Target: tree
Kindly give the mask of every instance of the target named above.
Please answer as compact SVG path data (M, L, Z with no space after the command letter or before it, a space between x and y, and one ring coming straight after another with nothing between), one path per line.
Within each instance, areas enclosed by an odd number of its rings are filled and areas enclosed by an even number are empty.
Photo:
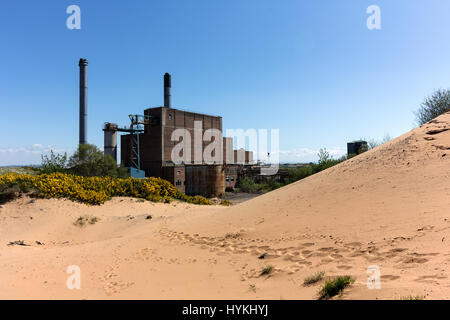
M63 172L66 170L67 162L67 155L66 153L62 154L54 153L52 149L49 156L47 155L41 155L42 162L41 163L41 172L47 174L55 172Z
M375 148L380 144L374 139L372 138L367 140L368 146L368 150L370 150Z
M319 159L318 164L321 165L325 164L331 160L332 158L329 153L326 149L327 148L321 148L319 151L318 155Z
M384 144L391 140L391 138L389 134L387 133L383 138L381 144Z
M430 96L426 97L422 103L420 109L415 113L416 117L416 120L419 125L422 125L429 121L446 112L450 111L450 90L444 90L440 89L436 91Z
M371 138L367 140L368 148L367 150L364 151L371 150L375 148L380 145L382 145L391 140L391 138L389 134L387 133L380 142L372 138Z
M124 174L123 170L119 169L115 160L109 155L103 154L95 145L85 144L80 144L77 150L70 158L68 162L69 172L77 175L88 176L109 176L116 177L123 176Z

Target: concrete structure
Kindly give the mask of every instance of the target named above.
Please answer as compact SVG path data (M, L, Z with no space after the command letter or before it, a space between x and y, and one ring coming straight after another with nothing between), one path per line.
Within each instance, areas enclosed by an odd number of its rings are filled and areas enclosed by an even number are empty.
M186 179L185 188L186 194L190 195L194 195L215 196L222 195L225 191L225 169L223 165L186 165Z
M347 145L347 155L356 155L360 154L362 150L361 148L365 148L366 151L367 149L367 142L363 140L358 140L356 141L348 142Z
M203 141L203 136L206 130L214 128L222 131L222 117L190 112L164 107L157 107L144 110L144 115L152 117L152 123L144 125L144 132L139 134L140 168L145 171L146 176L162 177L175 185L179 190L188 194L219 195L225 191L223 166L219 165L213 170L202 159L204 147L211 143ZM185 145L189 144L190 148L185 147L185 151L191 149L190 160L179 164L174 163L172 159L172 150L179 141L172 141L172 133L177 129L186 129L190 135L190 141L186 141ZM121 162L126 167L131 166L129 159L131 135L121 135ZM197 135L201 138L201 144L197 145L194 140Z
M79 80L79 144L87 144L87 69L88 63L87 59L79 59L79 73L80 71Z
M103 130L104 132L104 154L106 154L110 155L113 159L117 161L117 137L118 125L113 123L106 123Z

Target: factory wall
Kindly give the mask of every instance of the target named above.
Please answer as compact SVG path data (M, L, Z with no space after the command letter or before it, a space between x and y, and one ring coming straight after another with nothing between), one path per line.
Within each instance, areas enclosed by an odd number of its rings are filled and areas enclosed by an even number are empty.
M220 165L186 165L186 185L185 189L187 195L202 195L210 197L223 195L225 191L225 170L224 166Z
M164 166L166 167L162 167L162 178L169 181L170 182L175 186L182 192L185 193L186 191L186 182L185 167L183 166Z
M175 109L162 107L156 108L150 108L145 110L144 114L152 116L159 119L158 123L153 125L149 124L145 126L144 136L142 140L144 141L144 149L141 149L143 162L145 167L149 166L149 162L160 162L164 165L172 162L171 156L173 147L179 143L178 141L171 141L173 131L177 129L187 129L190 134L191 154L191 160L190 164L194 164L194 152L196 151L194 143L194 121L202 121L201 132L201 138L206 130L212 128L222 130L222 118L206 115L183 111ZM202 152L203 148L211 142L202 142L201 147L196 150Z
M226 165L225 168L225 186L226 190L232 190L235 188L238 181L240 170L241 172L241 166L239 165Z

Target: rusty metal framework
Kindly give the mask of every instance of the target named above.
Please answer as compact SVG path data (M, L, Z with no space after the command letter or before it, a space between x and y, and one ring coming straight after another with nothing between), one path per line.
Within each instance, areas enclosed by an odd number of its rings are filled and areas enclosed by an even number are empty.
M154 117L147 115L134 115L130 114L129 117L131 122L129 131L131 135L131 144L130 161L133 167L140 170L140 151L139 134L144 131L143 126L147 124L151 124Z
M140 170L140 149L139 136L144 130L143 126L149 124L153 124L157 120L153 117L148 115L136 115L129 114L130 123L130 127L120 127L116 124L112 123L105 123L103 131L126 132L130 134L131 141L130 146L131 150L130 155L130 162L132 167Z

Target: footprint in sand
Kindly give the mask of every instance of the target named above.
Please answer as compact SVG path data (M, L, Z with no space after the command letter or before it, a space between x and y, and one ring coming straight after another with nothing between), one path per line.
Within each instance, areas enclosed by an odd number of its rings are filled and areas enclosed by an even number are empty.
M408 264L412 264L416 263L421 264L428 262L429 260L425 258L409 257L407 257L400 261L403 263Z
M447 276L443 275L425 275L419 277L414 280L416 282L429 283L433 283L437 280L447 279Z
M395 280L400 278L400 276L390 275L382 275L381 278L381 280Z
M308 247L313 246L316 244L314 243L302 243L301 245L304 247Z
M347 270L352 269L352 266L346 265L338 265L337 268L343 270Z
M344 244L344 246L349 247L353 247L353 248L362 246L362 243L358 242L352 242Z

